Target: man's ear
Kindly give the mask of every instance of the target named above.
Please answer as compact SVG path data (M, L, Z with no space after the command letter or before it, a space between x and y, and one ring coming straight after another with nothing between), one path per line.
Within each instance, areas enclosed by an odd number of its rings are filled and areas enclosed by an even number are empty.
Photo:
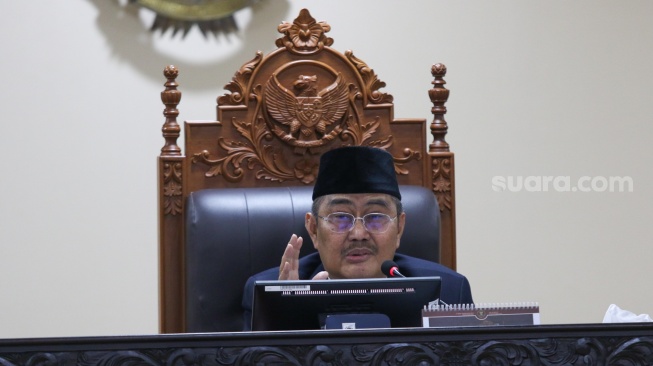
M397 235L397 239L396 248L399 248L400 244L400 240L404 230L405 226L406 213L402 212L398 217L397 220L398 230Z
M307 212L305 216L305 227L313 243L314 248L316 249L318 248L317 231L317 226L316 219L311 212Z

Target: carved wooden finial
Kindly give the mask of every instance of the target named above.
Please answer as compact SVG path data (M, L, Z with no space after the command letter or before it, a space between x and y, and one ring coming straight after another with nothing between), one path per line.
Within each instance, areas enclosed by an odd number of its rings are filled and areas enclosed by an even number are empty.
M283 21L278 27L278 31L285 36L276 40L275 44L279 47L285 47L288 51L298 54L310 54L320 51L325 46L331 46L333 43L333 39L325 35L332 27L323 21L317 22L311 15L307 9L302 9L299 15L292 24Z
M177 107L181 98L181 92L177 90L178 85L176 81L178 74L178 69L173 65L169 65L164 69L163 73L167 80L164 85L166 88L161 94L161 100L166 107L163 112L166 119L162 129L162 134L165 140L165 144L161 151L161 156L181 156L181 150L177 144L177 140L180 135L180 127L176 120L179 113Z
M444 87L447 82L443 79L447 70L445 65L439 63L432 66L431 73L434 78L432 82L433 86L428 92L433 106L431 111L434 117L430 127L434 142L429 145L429 151L433 152L440 151L449 152L449 144L444 140L448 130L448 126L444 116L447 112L445 104L447 102L449 95L449 90Z

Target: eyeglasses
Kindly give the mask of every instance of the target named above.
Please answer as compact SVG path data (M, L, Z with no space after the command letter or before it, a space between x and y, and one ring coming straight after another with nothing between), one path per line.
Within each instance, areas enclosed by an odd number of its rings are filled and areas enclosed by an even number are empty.
M370 233L376 234L387 232L390 223L397 219L397 215L393 218L388 215L380 213L371 213L367 214L362 217L356 217L351 214L343 212L335 212L323 217L318 215L317 217L323 220L327 223L330 230L337 233L343 233L351 231L354 227L357 220L361 220L365 229Z

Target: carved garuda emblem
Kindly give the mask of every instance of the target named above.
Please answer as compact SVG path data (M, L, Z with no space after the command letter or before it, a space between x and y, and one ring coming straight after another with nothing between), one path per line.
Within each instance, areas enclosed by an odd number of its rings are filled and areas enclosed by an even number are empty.
M277 124L270 127L276 135L291 145L297 147L313 147L320 146L334 138L343 128L335 128L329 131L329 127L336 122L341 120L348 109L348 89L340 74L332 84L323 89L318 91L318 81L317 76L299 75L292 85L294 92L283 86L277 78L276 74L273 74L266 84L265 93L265 106L269 114Z

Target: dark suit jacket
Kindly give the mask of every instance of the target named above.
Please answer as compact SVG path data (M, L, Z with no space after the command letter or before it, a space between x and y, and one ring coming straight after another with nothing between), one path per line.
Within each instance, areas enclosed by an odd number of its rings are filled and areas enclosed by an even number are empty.
M440 300L447 304L469 304L473 303L470 285L466 277L442 265L421 259L396 253L394 260L403 275L407 277L419 277L440 276L442 281ZM275 267L259 273L249 278L245 286L242 304L244 315L244 330L251 330L251 319L254 287L255 281L262 280L277 280L279 273L279 267ZM299 279L312 279L318 272L325 271L318 253L314 253L304 257L299 260Z

